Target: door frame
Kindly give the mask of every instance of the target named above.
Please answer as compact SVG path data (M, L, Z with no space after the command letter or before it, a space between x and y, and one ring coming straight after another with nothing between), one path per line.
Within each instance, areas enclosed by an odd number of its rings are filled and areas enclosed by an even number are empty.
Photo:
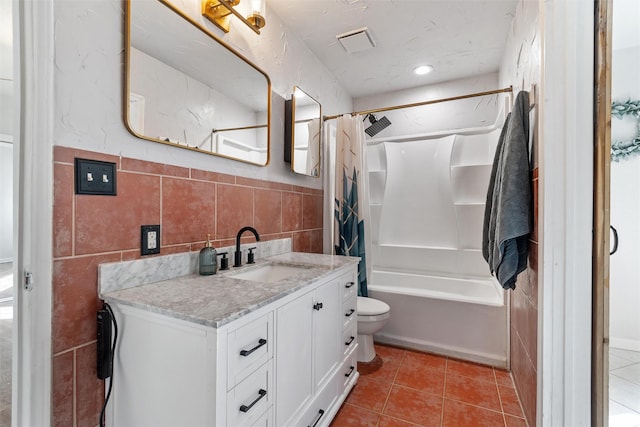
M593 301L592 330L592 427L608 426L609 348L609 307L610 193L611 110L611 76L612 0L595 0L595 29L594 100L594 183L593 206L593 284L592 295Z
M13 427L31 425L51 425L52 399L52 354L51 349L52 287L53 140L54 94L54 8L52 0L13 2L14 78L14 109L15 113L14 152L14 291L14 318L12 382L12 423ZM27 291L24 286L24 274L27 270L32 274L32 289Z

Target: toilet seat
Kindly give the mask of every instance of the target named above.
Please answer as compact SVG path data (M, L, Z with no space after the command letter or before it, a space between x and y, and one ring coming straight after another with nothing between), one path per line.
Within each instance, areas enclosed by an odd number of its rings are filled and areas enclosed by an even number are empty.
M358 316L375 316L388 313L390 310L390 306L382 301L371 298L357 296L357 308Z

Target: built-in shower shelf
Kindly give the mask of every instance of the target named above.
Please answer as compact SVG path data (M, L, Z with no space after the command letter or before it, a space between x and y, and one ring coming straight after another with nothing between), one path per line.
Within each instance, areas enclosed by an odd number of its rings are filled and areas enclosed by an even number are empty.
M373 203L373 202L368 205L372 206L382 206L382 203Z
M385 187L386 175L386 171L384 170L377 169L369 172L369 186L370 204L381 204L383 200Z
M455 201L454 206L483 206L487 203L483 202L456 202Z
M491 171L491 165L470 165L452 166L450 169L450 174L453 200L456 205L463 204L470 205L477 204L481 204L485 202Z

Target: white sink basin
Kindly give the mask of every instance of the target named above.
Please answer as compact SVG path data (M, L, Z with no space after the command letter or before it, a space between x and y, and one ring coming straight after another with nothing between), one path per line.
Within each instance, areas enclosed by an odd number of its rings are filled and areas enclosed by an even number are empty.
M245 280L267 283L271 283L279 281L305 271L311 267L296 266L277 264L268 264L261 267L258 267L247 271L229 275L229 277Z

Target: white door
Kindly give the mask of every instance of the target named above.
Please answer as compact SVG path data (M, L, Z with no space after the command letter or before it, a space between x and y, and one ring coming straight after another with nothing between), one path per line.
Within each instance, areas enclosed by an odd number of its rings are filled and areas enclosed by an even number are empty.
M12 55L1 51L3 68L7 60L11 61L11 87L13 100L9 104L12 127L13 151L13 288L12 361L11 426L51 426L51 301L52 253L52 210L53 176L52 172L53 116L54 36L53 1L23 2L0 0L1 30L3 41L8 38ZM25 287L25 275L30 276L30 288ZM3 118L5 113L3 97Z
M341 320L340 313L342 309L342 301L340 297L340 290L338 286L338 281L335 280L315 290L314 306L319 308L314 310L313 327L313 336L315 344L314 349L314 373L315 389L319 391L324 384L329 378L329 375L337 365L340 359L339 354L340 350L338 345L341 337Z
M313 293L308 293L278 309L277 313L276 354L276 390L277 394L276 407L276 425L281 426L290 425L300 415L302 407L314 396L314 390L312 378L312 344L313 336L308 332L312 330Z
M610 119L610 138L613 148L609 172L610 204L610 224L617 229L620 244L614 245L616 239L612 232L611 252L617 246L609 261L608 312L608 346L604 346L604 351L608 351L608 366L604 366L608 384L608 419L610 427L640 425L640 316L637 309L640 304L640 223L638 216L640 209L640 155L634 151L621 159L623 153L629 153L629 146L634 147L640 139L640 118L636 110L640 97L640 30L637 25L640 18L640 3L636 0L614 0L612 4L612 31L610 92L614 113Z
M10 36L12 27L12 5L10 0L0 0L0 27L8 30L9 42L5 41L3 36L0 46L0 427L11 427L12 411L12 374L14 323L14 283L13 192L13 171L14 167L13 144L14 123L13 116L13 97L14 89L13 50Z

